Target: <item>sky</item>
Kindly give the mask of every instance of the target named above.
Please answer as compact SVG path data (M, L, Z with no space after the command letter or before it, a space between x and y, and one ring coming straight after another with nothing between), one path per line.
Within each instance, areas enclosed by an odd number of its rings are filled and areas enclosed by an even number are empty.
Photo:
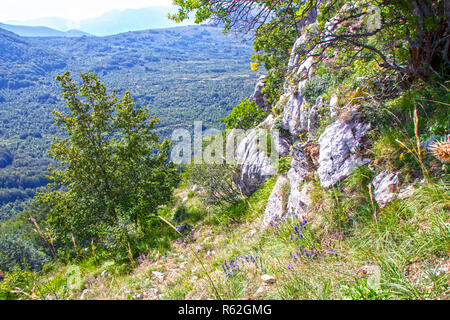
M46 17L50 17L54 16L76 21L88 18L93 18L115 9L120 10L158 6L172 6L172 0L0 0L0 21L4 22L13 20L18 21L23 21Z

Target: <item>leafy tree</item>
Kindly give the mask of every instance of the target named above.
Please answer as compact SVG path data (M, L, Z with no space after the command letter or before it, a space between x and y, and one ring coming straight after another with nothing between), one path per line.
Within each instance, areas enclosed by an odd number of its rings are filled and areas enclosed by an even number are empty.
M114 91L110 94L106 93L106 88L95 74L81 74L82 83L79 87L69 73L56 77L62 88L62 96L65 100L69 112L53 111L56 123L66 132L67 138L54 140L50 152L60 166L49 167L52 192L38 194L38 199L49 207L47 223L58 240L69 245L73 237L80 243L102 240L106 245L119 246L118 240L127 238L132 232L145 230L149 217L156 213L158 207L171 199L173 188L179 180L178 172L169 160L169 150L171 143L165 140L160 144L158 136L153 131L153 127L158 123L158 119L150 117L146 107L137 108L128 91L119 99Z
M245 98L241 103L236 106L228 116L219 120L226 125L226 129L241 129L246 130L251 128L255 126L265 119L267 115L264 110L257 106L255 102L248 99L250 98Z

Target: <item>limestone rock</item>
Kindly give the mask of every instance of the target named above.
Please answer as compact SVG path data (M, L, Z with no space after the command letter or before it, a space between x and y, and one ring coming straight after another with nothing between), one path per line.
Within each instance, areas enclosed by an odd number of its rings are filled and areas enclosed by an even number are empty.
M266 206L265 215L263 221L263 228L267 228L274 222L276 217L281 215L285 212L287 203L287 199L289 195L289 180L284 176L280 176L277 181Z
M253 296L253 299L260 300L264 297L264 295L267 290L267 286L263 285L259 287Z
M367 165L370 161L357 155L357 148L362 146L360 141L370 128L370 124L364 124L359 122L357 118L347 122L337 121L327 127L319 139L320 148L318 161L319 163L318 174L323 188L328 188L343 180L355 170L358 166Z
M80 297L80 300L87 300L87 297L92 291L88 289L87 289L83 290L83 291Z
M398 198L403 200L404 199L408 198L414 195L414 193L418 184L423 184L427 180L423 179L421 180L417 179L409 185L399 191L398 196Z
M248 196L254 193L261 184L265 181L268 176L275 175L276 171L273 164L273 160L270 159L267 149L261 141L268 141L267 135L271 133L267 130L260 128L254 128L240 141L236 152L237 156L237 160L240 165L240 171L238 176L235 175L235 181L238 187L244 195Z
M306 80L304 80L299 82L297 92L288 95L288 100L284 108L282 125L284 130L288 130L290 134L296 138L301 134L305 134L308 133L313 136L318 126L319 118L319 110L324 106L322 98L318 98L314 104L308 103L300 93L301 88L305 85Z
M306 215L308 206L310 201L307 191L303 186L306 177L312 173L312 169L301 147L297 146L292 149L293 160L291 164L291 169L289 170L287 175L289 180L290 186L290 193L287 208L287 212L293 212L299 215Z
M329 106L330 108L330 114L332 119L336 119L338 114L339 104L338 106L339 101L338 96L335 94L333 94L330 100Z
M276 135L275 132L271 130L272 137L274 146L276 150L280 157L285 157L289 155L290 149L290 145L287 139L283 137L280 137L279 131Z
M276 280L275 277L265 274L267 275L263 275L261 278L262 281L267 284L271 284L275 283Z
M259 128L266 128L268 129L272 127L275 121L275 118L273 114L270 114L264 121L257 126Z
M296 93L291 95L284 109L282 126L283 124L283 129L288 130L291 135L297 137L301 133L307 132L308 120L307 115L303 112L306 101L300 93Z
M374 187L374 197L378 204L381 208L385 207L387 203L391 202L396 197L397 193L397 187L399 183L398 173L390 173L386 171L383 171L375 177L372 183Z
M265 99L265 95L262 92L263 87L264 89L265 84L266 76L262 75L259 79L257 83L253 94L251 95L250 100L253 101L268 114L270 113L271 109L271 105L267 103Z

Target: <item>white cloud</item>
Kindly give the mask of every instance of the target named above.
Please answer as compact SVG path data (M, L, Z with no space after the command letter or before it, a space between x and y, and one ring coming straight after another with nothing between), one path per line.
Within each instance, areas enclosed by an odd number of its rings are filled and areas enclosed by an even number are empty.
M141 8L155 6L172 6L172 0L0 0L0 21L5 22L11 20L21 21L53 16L60 17L71 20L80 20L95 17L114 9L122 10L132 8Z

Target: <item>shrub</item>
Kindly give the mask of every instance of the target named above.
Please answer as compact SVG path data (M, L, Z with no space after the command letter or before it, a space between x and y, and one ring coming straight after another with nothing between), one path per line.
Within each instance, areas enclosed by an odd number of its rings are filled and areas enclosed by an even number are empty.
M19 267L15 267L11 272L6 274L4 278L0 283L0 300L29 299L33 293L31 288L35 287L36 283L39 279L37 275L30 270L29 266L25 266L23 270Z
M233 180L233 171L227 164L191 164L187 166L183 176L184 181L188 184L198 186L203 192L199 193L199 197L204 199L206 203L215 204L225 203L236 204L239 199L239 193Z
M16 235L8 234L0 236L0 270L10 272L16 267L22 267L26 264L33 270L40 270L44 264L49 262L49 258L46 254L39 250L30 242L23 239Z
M255 126L261 122L265 119L266 115L265 111L258 107L254 101L250 101L249 98L245 98L240 104L236 106L233 110L228 116L224 118L219 120L226 125L226 129L242 129L246 130L251 128Z
M316 102L317 98L326 92L330 88L333 83L333 79L328 73L323 75L318 75L307 81L305 85L301 90L301 94L306 100L312 104Z

